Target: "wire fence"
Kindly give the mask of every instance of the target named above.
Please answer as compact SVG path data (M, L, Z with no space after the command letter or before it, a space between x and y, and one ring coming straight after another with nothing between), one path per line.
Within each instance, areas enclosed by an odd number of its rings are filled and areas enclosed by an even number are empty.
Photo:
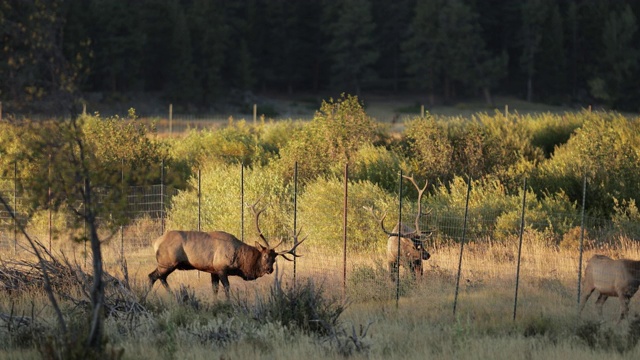
M321 283L333 293L359 301L375 299L387 300L400 307L401 299L410 296L412 289L436 280L445 283L452 292L442 295L451 301L453 314L472 300L474 291L513 300L513 319L523 313L534 314L548 311L539 300L540 296L553 296L560 302L577 305L581 290L580 282L587 257L603 249L621 256L638 256L634 239L622 240L617 249L606 249L613 239L626 239L621 231L611 221L585 216L583 209L572 213L558 213L536 221L526 220L526 198L521 199L523 206L517 213L518 230L497 239L496 226L504 212L469 213L468 198L466 207L430 211L426 217L403 209L401 196L397 200L402 223L413 225L416 217L421 229L435 230L424 244L431 256L428 260L404 259L399 251L395 259L390 257L390 248L398 245L377 229L369 229L380 239L361 246L353 246L347 230L360 221L346 215L355 213L357 218L371 216L363 211L352 212L347 168L345 169L343 202L332 201L314 211L335 214L331 226L343 228L340 239L333 239L343 245L330 248L315 246L312 239L296 250L303 256L292 262L279 260L276 276L293 283L303 278L311 278ZM125 261L130 265L138 264L141 279L155 266L151 246L153 240L164 233L169 211L180 191L166 184L129 187L126 215L130 220L129 225L107 235L109 240L104 242L106 267L115 267ZM28 213L24 189L20 189L18 178L0 179L0 194L15 212L17 222L3 206L0 210L0 255L19 256L26 251L25 241L17 230L17 223L28 224L28 230L50 248L71 251L80 262L90 261L85 241L70 248L62 234L67 225L49 210L39 213ZM555 240L545 239L550 224L561 224L569 230L563 236L561 246L553 245ZM249 292L268 285L271 280L261 279L255 282L232 281L232 287ZM245 176L243 166L239 172L239 192L229 198L238 200L237 210L245 207L244 190ZM198 221L196 230L200 230L201 200L205 197L200 188L200 176L198 171L197 189L187 190L197 192L197 211L190 215ZM248 215L237 211L238 231L229 231L243 240ZM298 184L294 179L292 206L295 220L298 209ZM423 271L411 271L407 260L419 263ZM300 225L294 220L292 233L298 233ZM173 275L177 284L186 275ZM218 182L237 180L222 178ZM294 236L294 243L301 240ZM401 266L392 266L397 261ZM587 196L585 180L585 201Z

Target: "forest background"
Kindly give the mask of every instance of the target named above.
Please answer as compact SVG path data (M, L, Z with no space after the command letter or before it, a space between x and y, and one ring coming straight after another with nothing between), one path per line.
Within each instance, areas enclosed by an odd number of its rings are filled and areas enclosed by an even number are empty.
M633 1L569 1L535 0L520 1L404 0L391 2L376 0L321 1L233 1L170 0L0 1L0 79L0 98L7 113L77 114L86 101L110 103L126 100L134 93L150 94L166 103L173 103L177 111L196 113L227 112L230 105L243 109L255 102L254 94L321 94L321 99L344 92L358 95L367 103L366 94L420 94L423 103L431 105L476 98L491 104L495 95L506 95L526 100L579 107L599 104L615 110L638 111L640 43L637 28L640 3ZM134 105L142 117L145 109Z

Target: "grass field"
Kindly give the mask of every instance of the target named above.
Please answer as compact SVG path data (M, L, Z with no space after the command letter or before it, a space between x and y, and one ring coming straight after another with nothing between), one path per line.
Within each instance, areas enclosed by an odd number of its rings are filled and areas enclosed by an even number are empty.
M168 278L179 297L175 297L158 284L148 293L146 287L147 275L155 266L149 237L134 244L123 244L134 299L146 310L107 318L105 329L108 347L114 356L122 350L123 359L155 358L286 359L312 358L423 359L599 359L604 356L614 359L636 359L640 354L640 326L638 300L632 301L631 320L616 324L619 303L614 298L605 303L605 321L601 323L595 313L594 298L589 303L580 320L577 316L577 253L524 242L517 313L514 321L515 270L517 246L487 243L470 243L465 249L455 316L453 310L460 247L454 244L441 244L432 252L433 258L426 262L425 278L414 281L402 271L400 299L396 304L396 290L379 254L350 254L347 266L346 290L343 294L342 256L334 252L308 251L297 265L296 281L298 292L293 290L292 264L279 259L277 273L249 282L231 278L232 298L229 302L212 296L208 274L179 270ZM3 294L0 298L0 337L5 339L0 347L0 358L55 358L49 345L56 328L54 314L42 289L35 288ZM343 308L330 331L307 331L292 323L281 323L283 314L322 318L320 309ZM121 246L116 237L103 246L106 270L122 279ZM77 338L82 339L82 329L86 327L83 307L58 295L66 320L78 329ZM597 251L616 257L640 258L640 246L621 239L619 246ZM84 247L66 242L54 243L70 258L82 265ZM291 308L295 302L314 305L301 314ZM17 259L6 247L0 258ZM78 290L70 286L65 292L81 298ZM29 326L16 321L21 316L31 319ZM276 288L284 289L282 293L273 294ZM18 258L29 258L23 251ZM596 252L592 249L585 258Z

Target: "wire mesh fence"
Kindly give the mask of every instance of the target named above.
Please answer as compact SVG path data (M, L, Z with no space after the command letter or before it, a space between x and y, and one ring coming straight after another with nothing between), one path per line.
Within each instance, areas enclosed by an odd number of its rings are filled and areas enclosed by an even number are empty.
M401 253L395 258L390 257L390 248L397 245L379 227L378 220L356 205L346 170L345 178L330 195L312 195L328 197L310 207L308 197L298 197L297 182L281 196L291 201L282 214L268 210L261 222L287 222L279 227L268 223L263 228L268 239L280 237L285 238L284 247L289 247L308 236L306 243L296 250L302 256L291 262L278 259L276 276L291 284L308 277L321 284L333 294L350 298L354 301L385 300L398 304L399 299L410 298L413 288L426 286L435 279L448 284L449 293L440 294L451 302L452 311L463 308L479 293L513 302L513 319L524 314L545 314L547 302L539 301L541 296L551 296L569 306L577 305L580 289L579 283L586 259L617 238L622 246L612 251L621 256L637 255L634 241L627 239L611 221L583 216L579 210L574 213L556 213L541 219L531 219L526 216L526 206L507 217L516 226L500 227L506 216L503 211L469 212L469 208L430 209L426 215L417 213L416 208L403 208L401 197L396 198L403 223L434 231L424 239L424 246L431 255L428 260L414 259ZM257 199L247 199L244 187L246 182L256 178L245 177L244 168L238 165L237 178L197 179L195 189L179 191L165 184L130 187L127 194L126 215L130 220L127 226L102 233L105 264L106 268L117 268L125 262L141 281L146 281L146 275L156 266L151 243L168 229L196 230L204 217L203 231L225 230L253 245L255 237L254 216L246 208ZM26 250L25 240L16 229L18 223L25 224L28 231L56 250L64 251L85 264L91 259L85 241L74 242L69 239L82 239L82 229L75 229L70 236L60 230L60 218L50 212L39 217L27 211L27 205L23 203L26 189L20 189L16 178L2 178L0 182L0 195L12 208L16 218L5 208L0 209L0 252L5 256L21 256ZM233 190L222 189L229 196L223 201L235 204L215 203L200 187L202 181L215 183L234 182ZM206 221L206 209L223 206L228 216L237 225L220 228L214 223ZM250 293L269 286L272 279L267 276L254 282L245 282L236 278L231 278L233 290ZM209 287L209 277L196 272L178 272L170 278L170 282L197 281L203 287ZM189 195L192 208L188 213L189 221L180 220L173 209L181 198ZM305 231L311 216L322 218L312 233ZM565 229L560 236L550 231L551 224ZM388 223L399 222L389 217Z

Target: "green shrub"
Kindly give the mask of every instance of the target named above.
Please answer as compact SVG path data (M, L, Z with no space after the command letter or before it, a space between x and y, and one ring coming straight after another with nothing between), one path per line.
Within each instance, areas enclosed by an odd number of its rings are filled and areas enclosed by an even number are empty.
M244 168L244 194L245 204L241 200L241 165L211 164L206 164L201 172L201 230L206 231L221 230L229 232L240 238L242 231L242 215L244 211L244 232L246 238L257 239L253 215L247 206L261 199L256 208L266 207L266 211L260 216L260 227L267 240L290 235L293 221L292 187L285 185L281 177L269 168ZM190 181L190 188L180 192L173 197L171 207L167 215L167 227L175 229L197 229L198 223L198 179L193 177Z
M366 144L357 153L355 157L354 164L349 171L349 176L352 181L369 181L376 184L390 193L397 192L399 178L398 174L401 168L403 161L402 156L385 148Z
M581 112L584 123L565 144L556 149L552 158L544 161L540 164L533 180L535 188L552 193L564 191L572 201L581 202L583 193L583 178L587 176L588 197L587 208L592 215L608 217L613 214L614 199L633 199L637 201L640 193L640 182L637 177L640 172L640 122L628 119L619 114L598 112Z
M317 180L307 185L299 200L299 218L305 230L310 234L308 241L316 246L336 250L342 248L343 240L344 194L344 180L318 178ZM377 185L367 181L349 182L348 187L347 237L349 250L358 251L380 248L386 244L385 236L379 228L377 221L364 207L372 207L379 210L392 210L388 217L394 218L393 211L397 200ZM405 205L408 211L409 205Z
M291 139L280 151L279 169L292 169L294 163L298 162L300 177L303 182L309 181L321 176L331 175L336 169L341 174L345 163L352 163L359 149L366 144L370 144L375 140L377 125L367 114L356 96L347 95L343 94L339 99L324 101L311 122L305 124L303 128L291 134Z

